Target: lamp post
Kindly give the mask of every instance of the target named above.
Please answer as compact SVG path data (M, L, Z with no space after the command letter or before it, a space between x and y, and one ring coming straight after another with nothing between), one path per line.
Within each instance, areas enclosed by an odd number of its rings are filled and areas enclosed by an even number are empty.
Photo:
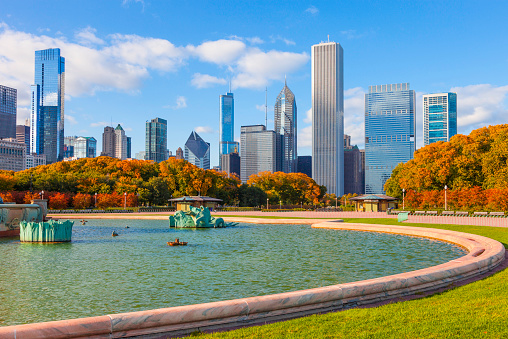
M282 209L282 203L280 199L279 204L280 202L280 208L278 209Z
M445 210L447 210L447 189L448 189L447 185L444 186L445 194Z
M269 198L267 198L267 211L269 208Z
M336 201L336 205L335 207L337 210L338 206L338 199L336 195L335 199Z
M124 209L126 209L126 198L127 194L128 193L124 192Z
M402 189L403 195L403 210L405 210L405 189L404 188Z
M41 191L41 199L44 199L44 191Z
M97 193L95 193L94 197L95 195L95 202L94 206L96 209L97 205Z

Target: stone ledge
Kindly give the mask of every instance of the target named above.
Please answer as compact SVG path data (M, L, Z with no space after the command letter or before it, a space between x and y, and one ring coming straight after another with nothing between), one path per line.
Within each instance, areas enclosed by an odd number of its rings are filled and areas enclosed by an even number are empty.
M289 319L312 314L334 311L392 300L398 298L436 290L452 284L479 276L494 269L505 260L505 249L501 243L482 236L452 231L414 227L326 222L312 225L316 228L342 229L360 231L392 233L436 239L456 244L467 249L469 253L462 257L443 264L419 270L378 278L305 290L233 300L144 311L117 314L105 316L13 326L0 327L0 338L77 338L82 337L105 338L135 337L154 338L185 335L195 331L216 331Z

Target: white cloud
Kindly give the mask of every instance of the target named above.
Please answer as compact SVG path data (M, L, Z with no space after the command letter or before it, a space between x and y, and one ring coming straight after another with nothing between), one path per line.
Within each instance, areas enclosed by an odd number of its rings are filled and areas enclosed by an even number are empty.
M508 115L508 104L507 100L508 94L508 86L501 86L497 87L489 84L480 84L478 85L471 85L463 87L453 87L449 91L457 93L457 118L459 133L469 133L471 130L485 126L506 123L506 118Z
M246 38L246 40L250 42L252 44L263 44L264 42L261 38L257 37L249 37L251 38Z
M284 42L287 45L295 45L297 44L293 41L283 37L279 35L275 36L270 36L271 42L274 43L279 40Z
M191 45L187 46L187 50L194 55L196 55L200 60L221 65L225 65L229 64L238 58L244 51L246 47L244 42L237 40L229 40L222 39L214 41L208 41L196 46Z
M281 80L284 75L297 71L309 61L308 53L296 53L273 50L265 52L256 47L247 47L244 42L236 39L208 41L198 45L176 46L167 40L135 35L111 34L102 39L97 37L95 28L87 27L75 34L75 42L70 42L59 31L53 36L32 34L14 30L4 23L0 24L0 83L18 89L18 107L27 107L30 103L30 94L29 87L33 82L33 69L34 51L50 48L60 48L62 56L66 57L66 100L85 95L93 95L98 91L121 91L133 93L139 90L144 80L149 77L151 71L168 72L176 71L184 65L189 58L197 58L202 61L213 63L221 67L226 67L233 77L232 84L234 88L262 88L272 80ZM201 88L218 84L223 85L227 83L225 79L211 75L195 73L191 82L195 87ZM263 43L259 37L243 38L252 43Z
M308 126L303 128L298 132L298 147L311 147L312 145L312 126Z
M111 122L110 122L100 121L102 122L98 122L90 123L90 127L102 127L111 126Z
M199 88L207 88L217 84L223 85L227 84L227 83L226 79L216 77L206 74L195 73L192 78L191 83L194 87Z
M270 80L282 79L285 74L293 72L305 65L309 60L309 56L306 52L300 53L283 52L274 50L268 52L264 52L256 48L253 48L238 60L237 69L238 73L233 79L232 84L234 88L261 88L267 85Z
M174 110L181 109L187 107L187 105L186 98L183 96L178 96L176 99L176 104L172 106L171 105L163 106L163 108L167 108L174 109Z
M67 113L66 113L64 118L64 120L65 118L64 123L69 123L73 125L76 125L78 123L74 116Z
M306 114L304 119L302 120L306 123L312 123L312 108L310 108L310 109L306 111Z
M344 92L344 133L351 136L351 144L360 146L358 148L364 148L365 126L364 124L365 120L364 114L365 108L365 91L360 87L359 87L349 89Z
M96 31L97 30L89 26L79 31L75 34L75 37L80 44L87 46L98 45L102 45L106 42L99 38L95 35Z
M196 133L200 133L207 134L214 133L214 129L208 126L199 126L195 128Z
M311 5L310 7L305 10L305 12L307 12L313 15L317 15L319 12L319 11L315 6Z

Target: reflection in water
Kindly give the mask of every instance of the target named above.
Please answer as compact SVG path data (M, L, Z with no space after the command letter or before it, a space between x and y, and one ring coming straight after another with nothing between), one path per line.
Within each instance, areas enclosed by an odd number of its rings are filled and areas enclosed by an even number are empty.
M242 224L234 228L212 229L169 229L167 221L141 220L91 220L86 226L74 225L72 243L50 244L26 244L13 239L0 239L0 249L3 260L0 270L0 325L6 325L65 319L199 303L283 292L373 278L436 265L464 255L465 251L453 245L431 240L390 234L314 229L304 225L260 225ZM189 243L183 247L169 247L165 243L176 238ZM111 237L113 231L119 232L119 237Z

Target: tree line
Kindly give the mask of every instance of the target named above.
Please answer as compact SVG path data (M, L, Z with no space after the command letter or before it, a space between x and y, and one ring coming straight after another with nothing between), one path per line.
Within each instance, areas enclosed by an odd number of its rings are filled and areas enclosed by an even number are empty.
M405 198L406 206L410 208L429 208L444 207L444 201L445 185L447 189L447 202L451 209L458 209L508 210L508 124L502 124L473 130L468 136L459 134L452 137L449 142L437 142L426 146L416 151L413 159L396 167L384 187L387 194L402 200L403 196L402 188L406 191Z
M251 206L263 206L269 198L270 204L318 204L327 192L325 188L316 184L314 180L301 173L264 172L251 176L247 184L242 184L237 176L211 170L204 170L184 160L172 158L160 163L142 160L122 160L115 158L102 156L94 158L84 158L72 161L61 162L16 172L0 170L0 195L7 201L23 202L44 190L52 208L64 205L77 207L86 205L95 206L97 198L97 206L114 205L123 206L126 192L129 200L128 206L143 204L148 205L167 205L169 199L184 196L202 195L222 199L224 205Z

